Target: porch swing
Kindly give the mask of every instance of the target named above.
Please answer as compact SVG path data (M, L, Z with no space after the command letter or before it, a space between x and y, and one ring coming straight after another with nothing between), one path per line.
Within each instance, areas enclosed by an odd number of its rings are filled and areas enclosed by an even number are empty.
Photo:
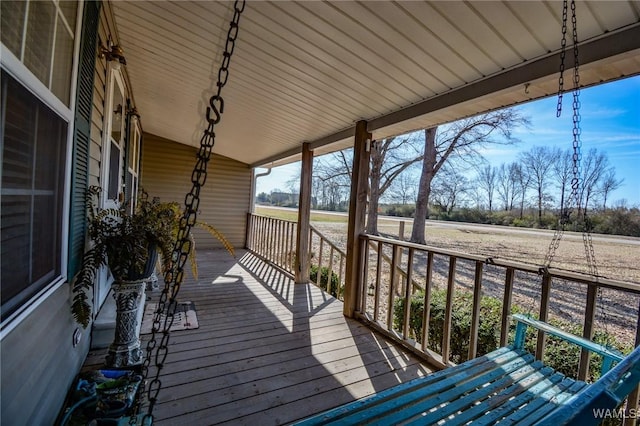
M475 424L562 425L594 425L600 423L615 410L640 383L640 345L626 357L616 350L569 333L527 315L515 314L511 317L516 323L515 339L511 345L422 378L415 379L370 396L308 418L295 424L300 426L323 425L358 425L362 424L385 425L407 424L426 425L438 424L455 425ZM601 376L593 385L569 378L545 365L524 348L528 326L537 329L539 342L547 334L601 356ZM574 62L573 113L573 170L572 189L569 204L575 203L580 212L579 191L580 133L578 53L575 0L571 0ZM539 272L546 279L550 279L548 269L558 248L571 213L570 209L561 206L558 226L545 257L545 265ZM590 225L585 209L582 214L584 225L583 238L590 275L597 278L598 274L590 231ZM563 8L561 56L557 116L561 115L568 6L568 0L564 0ZM600 286L596 297L602 299Z

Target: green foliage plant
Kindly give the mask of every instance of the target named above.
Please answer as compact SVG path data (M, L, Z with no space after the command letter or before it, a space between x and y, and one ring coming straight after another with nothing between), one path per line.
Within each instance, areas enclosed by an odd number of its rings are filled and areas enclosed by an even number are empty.
M147 193L141 190L133 214L128 203L123 203L119 208L102 208L95 206L101 192L101 187L93 186L88 189L86 197L88 209L88 235L91 241L91 248L85 252L80 269L72 282L73 299L71 308L73 316L77 322L86 328L91 318L92 309L87 295L92 289L97 278L99 269L105 265L109 268L116 282L131 281L145 278L152 273L159 252L163 272L171 267L173 260L173 249L182 216L182 212L177 202L161 202L156 197L150 200ZM212 226L205 223L197 223L220 241L233 256L233 248L224 236ZM190 258L193 275L198 276L195 261L195 242L190 234L191 245Z
M320 273L320 282L319 286L324 289L330 294L334 297L341 298L345 287L340 285L340 281L338 275L334 272L329 270L329 267L323 266ZM317 282L318 274L318 265L312 264L310 267L310 280L315 283ZM329 275L331 272L331 276L330 285L329 284Z
M450 349L450 360L456 363L465 362L468 358L473 296L469 291L454 292L452 315ZM481 300L477 352L478 357L498 348L501 326L502 304L498 298L483 296ZM544 357L544 364L569 377L576 377L580 355L580 347L553 336L547 336ZM427 348L441 354L446 304L446 289L437 289L432 291L430 302L430 317ZM423 331L424 299L424 291L418 291L410 299L410 317L409 326L411 337L421 344ZM599 330L594 335L593 341L619 350L627 354L633 348L622 345L612 334ZM582 325L552 318L548 323L575 335L582 335ZM394 304L394 328L401 331L406 299L398 298ZM587 381L596 381L600 376L601 356L591 355ZM536 345L537 331L530 326L527 331L526 347L529 352L534 353ZM524 312L523 308L513 305L511 314ZM510 338L512 341L516 324L510 323Z

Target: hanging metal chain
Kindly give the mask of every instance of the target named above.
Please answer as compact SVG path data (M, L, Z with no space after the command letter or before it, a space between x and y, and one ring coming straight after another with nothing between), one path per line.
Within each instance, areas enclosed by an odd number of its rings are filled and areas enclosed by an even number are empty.
M562 37L561 41L560 64L560 73L558 83L558 95L557 110L556 114L558 118L561 116L562 108L562 104L564 88L564 75L565 67L566 45L567 20L568 16L568 4L567 0L564 0L563 4L562 23Z
M238 35L240 18L245 6L245 0L236 0L234 6L234 12L227 35L224 51L216 85L217 89L216 94L211 97L206 112L207 127L204 131L200 141L200 147L197 157L197 161L191 176L192 186L191 191L185 195L184 213L179 222L179 227L173 251L171 268L165 272L164 277L165 285L158 301L158 307L154 315L151 337L147 344L145 360L142 365L142 374L145 380L148 376L152 357L155 363L155 375L149 383L147 392L148 408L142 423L153 422L153 412L162 384L160 378L161 373L168 355L169 345L170 329L173 323L177 305L177 298L184 275L184 268L191 250L190 232L196 222L200 199L200 191L206 182L207 174L207 165L211 157L215 139L214 127L221 121L221 117L224 111L224 101L221 95L222 91L228 80L230 63ZM135 423L140 408L138 404L131 420ZM163 334L158 345L157 337L159 333Z
M577 65L577 43L574 42L574 53L576 60L574 70L574 140L572 192L567 204L567 206L560 206L560 217L551 242L548 247L544 262L544 267L548 268L552 262L562 239L571 212L569 207L576 196L578 188L579 178L579 162L579 149L577 152L576 137L576 123L575 119L576 115L575 92L575 78L578 74ZM562 111L562 103L564 88L564 79L566 48L566 38L568 14L568 0L563 0L562 23L562 31L560 61L560 73L558 83L558 98L556 116L560 118ZM572 0L572 18L574 38L577 38L577 30L575 24L575 2Z
M573 177L571 183L571 193L568 199L567 207L561 205L561 216L559 220L559 225L556 230L545 257L545 269L549 267L556 253L565 230L566 225L570 219L572 206L577 206L580 214L580 199L579 190L580 184L582 152L581 134L579 56L578 47L576 6L575 0L571 0L571 7L572 36L574 60L573 75L573 102L572 106L573 114L572 120L573 124ZM583 221L583 227L582 238L590 275L597 278L599 275L591 232L592 228L592 223L589 217L585 206L582 211ZM567 22L568 18L568 0L563 1L563 13L561 51L561 59L559 83L557 113L557 117L560 117L562 109L563 77L565 66ZM608 320L603 301L602 289L599 285L597 295L600 308L600 313L606 335L608 333Z

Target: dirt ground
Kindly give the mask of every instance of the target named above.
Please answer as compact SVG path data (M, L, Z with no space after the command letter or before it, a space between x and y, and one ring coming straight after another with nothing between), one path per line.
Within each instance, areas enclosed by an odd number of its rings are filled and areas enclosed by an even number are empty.
M431 224L426 227L426 241L429 246L466 253L521 262L539 266L543 264L553 233L539 235L510 232L510 228L458 229ZM606 238L595 238L593 243L597 269L600 276L629 283L640 288L640 239L607 236ZM626 345L632 346L634 342L640 296L620 291L605 289L600 291L597 303L596 328L613 334ZM586 286L557 280L553 282L551 296L550 316L583 323ZM555 268L589 274L583 241L580 235L574 236L567 235L562 239L551 266ZM512 303L537 310L539 305L539 277L533 275L516 278ZM341 248L346 248L346 223L313 222L314 226ZM483 294L502 298L504 277L487 266L483 283ZM460 262L459 267L461 277L457 285L470 288L472 281L463 277L473 276L473 265ZM382 222L378 228L381 235L397 238L399 233L398 222ZM443 257L439 263L436 258L434 282L441 286L447 271L447 260ZM404 234L407 240L411 232L411 222L406 225Z

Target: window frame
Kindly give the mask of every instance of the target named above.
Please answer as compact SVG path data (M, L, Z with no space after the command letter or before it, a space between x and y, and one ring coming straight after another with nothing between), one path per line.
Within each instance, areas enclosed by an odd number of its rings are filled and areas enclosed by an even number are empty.
M56 277L23 303L11 314L0 323L0 341L25 319L56 291L68 281L67 271L69 236L69 216L71 197L70 193L73 141L75 101L78 71L81 32L84 3L78 2L73 50L73 57L70 79L70 101L68 107L43 83L5 46L0 41L0 66L6 72L41 102L49 108L68 124L64 150L65 156L64 165L65 169L62 190L62 205L60 255L60 275Z
M139 185L140 166L142 138L142 131L140 121L137 114L127 114L129 126L125 141L125 159L126 163L125 180L125 186L127 183L127 177L131 175L131 188L125 188L125 194L129 191L130 199L125 201L130 202L130 212L133 213L137 204L137 200Z
M103 114L103 130L100 184L102 188L101 208L119 208L119 198L123 188L123 175L127 135L125 123L126 115L126 97L127 89L121 69L120 64L116 64L112 61L107 61L107 72L108 78L107 93L105 104L105 114ZM117 181L117 194L115 199L110 199L108 193L111 176L110 165L111 153L113 141L111 136L113 128L112 117L113 106L116 88L120 90L122 97L121 126L121 135L117 145L120 150Z

